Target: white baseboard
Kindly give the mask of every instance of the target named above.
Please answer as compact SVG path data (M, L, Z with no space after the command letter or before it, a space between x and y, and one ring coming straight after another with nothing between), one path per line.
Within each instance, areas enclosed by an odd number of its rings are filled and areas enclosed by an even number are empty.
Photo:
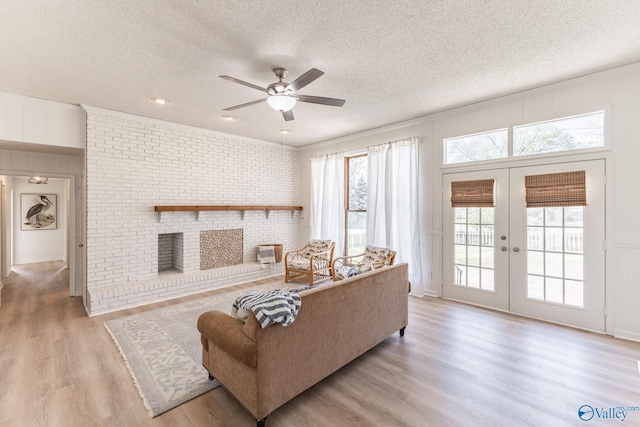
M622 339L640 342L640 333L633 332L621 330L619 329L614 329L614 334L613 332L614 337Z

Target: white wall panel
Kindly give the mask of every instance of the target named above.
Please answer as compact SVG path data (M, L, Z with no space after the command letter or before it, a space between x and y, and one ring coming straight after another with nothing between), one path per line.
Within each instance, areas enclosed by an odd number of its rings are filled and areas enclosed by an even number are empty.
M406 136L417 136L432 141L430 157L424 167L430 170L425 174L438 177L425 185L431 188L427 202L422 207L421 218L433 218L432 237L441 232L440 175L443 138L475 133L493 129L569 116L606 108L611 150L596 155L609 158L607 215L609 247L616 248L608 258L607 296L616 295L608 302L609 332L627 338L640 340L640 282L640 220L640 199L628 196L633 189L630 185L640 180L640 63L631 66L525 92L427 117L407 124ZM357 140L366 146L360 134L343 140L335 145L326 142L320 147L309 147L302 151L300 160L301 182L309 180L304 175L309 173L307 165L309 156L336 151L337 146L347 145ZM425 262L433 266L434 274L442 274L438 270L441 263L439 243L426 253L431 258ZM434 277L432 281L426 281L424 294L440 294L441 277ZM422 133L414 135L408 130L417 128L422 128ZM301 186L301 199L306 200L306 188ZM396 125L395 130L400 131L401 125ZM381 128L380 135L386 134Z
M85 113L79 106L37 99L8 93L0 92L0 140L82 149L85 147Z

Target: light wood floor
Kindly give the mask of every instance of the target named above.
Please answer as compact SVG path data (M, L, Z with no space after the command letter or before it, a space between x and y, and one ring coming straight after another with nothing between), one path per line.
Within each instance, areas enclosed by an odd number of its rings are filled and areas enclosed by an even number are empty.
M600 408L619 406L640 406L640 377L637 362L640 357L640 343L630 342L437 299L411 297L409 322L404 339L395 334L369 352L275 411L267 420L267 426L501 426L618 425L616 420L596 420L586 423L578 419L578 408L585 404ZM220 387L154 419L149 417L119 353L103 325L105 320L199 297L195 296L91 318L87 318L80 299L68 297L68 271L61 268L59 262L19 266L5 282L0 310L0 426L254 426L254 420ZM628 412L624 425L640 425L639 412Z

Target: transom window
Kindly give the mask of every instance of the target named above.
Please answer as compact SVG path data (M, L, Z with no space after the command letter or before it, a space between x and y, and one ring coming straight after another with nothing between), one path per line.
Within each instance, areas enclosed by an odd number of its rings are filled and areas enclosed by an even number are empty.
M501 129L494 131L447 139L444 140L444 164L453 164L471 162L504 158L508 157L508 129Z
M598 111L591 113L513 127L511 139L509 135L509 129L504 129L444 139L443 144L443 164L447 165L543 154L554 153L596 148L605 146L605 111Z

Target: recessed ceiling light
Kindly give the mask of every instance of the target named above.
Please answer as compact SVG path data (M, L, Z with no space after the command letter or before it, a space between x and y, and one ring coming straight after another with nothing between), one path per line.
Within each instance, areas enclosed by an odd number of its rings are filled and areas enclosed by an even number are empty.
M286 134L290 133L290 130L286 129L281 129L279 132L282 134Z
M169 100L165 98L157 97L153 97L150 99L159 104L165 104L169 102Z
M232 115L222 115L221 118L228 121L233 121L237 119L237 117Z

